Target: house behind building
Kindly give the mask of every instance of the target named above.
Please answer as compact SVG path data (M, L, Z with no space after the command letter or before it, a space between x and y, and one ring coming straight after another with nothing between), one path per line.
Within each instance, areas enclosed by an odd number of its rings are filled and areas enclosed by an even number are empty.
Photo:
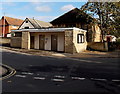
M62 27L67 28L65 27L69 28L72 27L76 27L82 29L87 30L86 39L87 37L87 42L100 42L101 40L101 31L99 27L95 22L98 21L94 18L92 18L92 17L81 10L77 8L73 9L70 11L57 18L50 22L53 24L53 27L57 27L58 28Z
M28 18L26 18L23 23L22 23L18 29L37 29L44 28L48 28L52 27L52 24L48 22L40 21L33 18L34 19Z
M23 20L9 17L5 16L3 16L0 21L0 37L11 37L11 33L10 35L11 30L15 30L18 29L21 24L22 24Z

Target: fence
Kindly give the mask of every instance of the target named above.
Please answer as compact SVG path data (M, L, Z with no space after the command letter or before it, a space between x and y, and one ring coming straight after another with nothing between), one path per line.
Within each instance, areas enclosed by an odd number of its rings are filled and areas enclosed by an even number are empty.
M87 49L90 50L105 51L108 51L108 43L106 41L105 43L101 42L88 42L88 44Z

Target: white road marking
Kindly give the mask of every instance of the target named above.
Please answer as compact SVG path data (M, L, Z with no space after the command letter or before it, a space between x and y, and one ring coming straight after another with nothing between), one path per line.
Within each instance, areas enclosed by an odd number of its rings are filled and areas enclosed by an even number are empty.
M85 78L76 77L72 77L72 79L77 80L85 80Z
M33 77L34 79L39 80L45 80L47 78L43 77Z
M32 66L34 65L30 65L28 66Z
M112 81L119 82L120 80L113 79Z
M14 75L17 77L25 78L27 76L23 75Z
M59 78L65 78L65 76L57 75L53 76Z
M41 74L36 74L39 75Z
M33 74L33 73L26 72L22 72L22 74L34 75Z
M53 81L59 82L63 82L65 80L61 79L50 79Z
M107 79L101 79L93 78L89 78L92 80L98 80L103 81L107 81Z
M120 85L117 86L120 87Z

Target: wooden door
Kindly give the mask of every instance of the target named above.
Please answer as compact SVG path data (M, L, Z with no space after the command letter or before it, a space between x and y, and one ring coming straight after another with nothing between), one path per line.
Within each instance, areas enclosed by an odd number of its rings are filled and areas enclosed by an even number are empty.
M30 48L33 49L34 49L34 36L31 36L30 39Z
M40 35L39 38L39 49L44 50L45 48L45 35Z
M57 51L57 35L51 35L51 50L53 51Z

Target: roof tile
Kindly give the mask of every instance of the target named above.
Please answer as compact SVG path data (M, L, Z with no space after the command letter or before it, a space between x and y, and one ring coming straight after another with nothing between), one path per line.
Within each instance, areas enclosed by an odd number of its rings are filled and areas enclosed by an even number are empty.
M4 16L2 18L4 17L8 23L9 25L13 25L20 26L22 24L23 20L10 17Z

